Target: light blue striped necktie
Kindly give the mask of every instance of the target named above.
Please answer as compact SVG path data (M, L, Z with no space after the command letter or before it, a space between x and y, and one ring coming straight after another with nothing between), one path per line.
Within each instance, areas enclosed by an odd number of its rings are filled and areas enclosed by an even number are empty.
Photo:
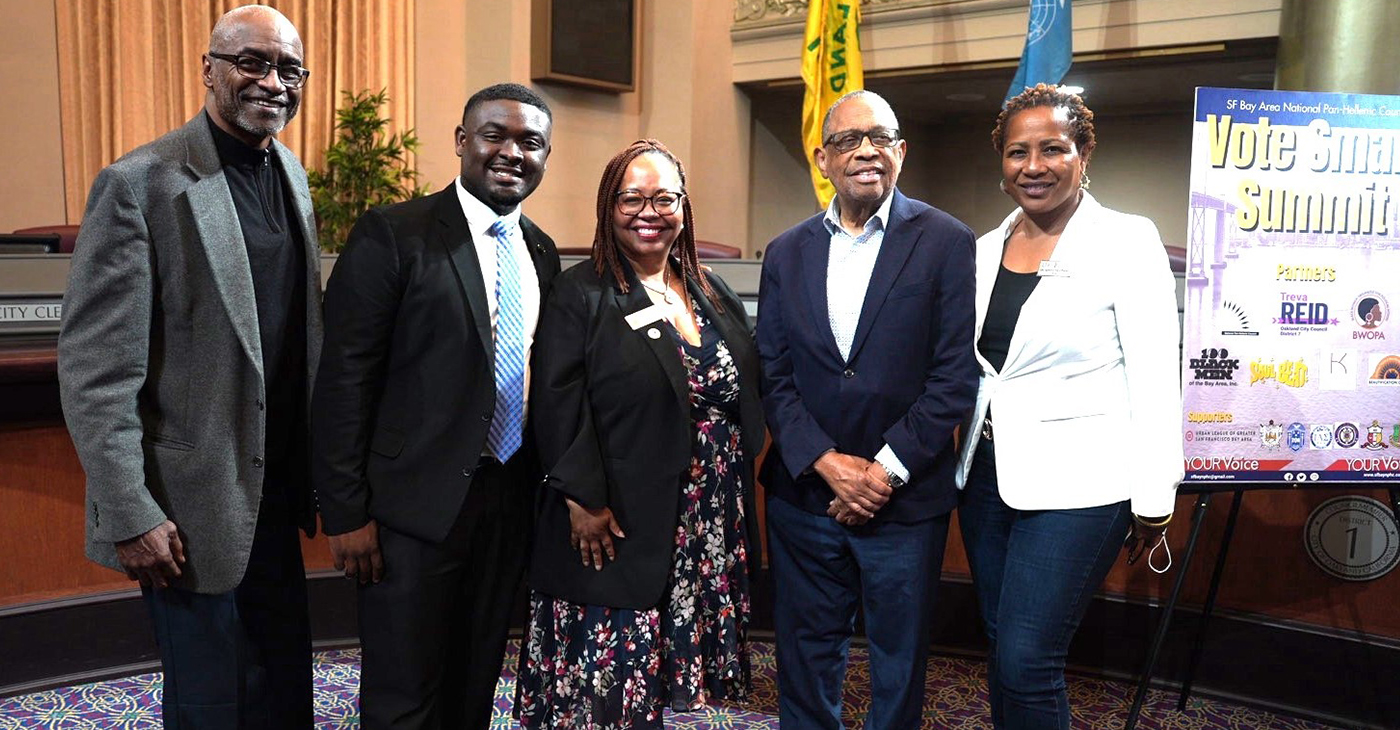
M494 374L496 394L495 410L489 433L489 445L493 454L503 464L521 447L524 423L525 351L525 330L519 265L516 255L516 241L519 235L519 228L498 218L488 231L496 240L496 260L497 264L495 293L497 305L495 334Z

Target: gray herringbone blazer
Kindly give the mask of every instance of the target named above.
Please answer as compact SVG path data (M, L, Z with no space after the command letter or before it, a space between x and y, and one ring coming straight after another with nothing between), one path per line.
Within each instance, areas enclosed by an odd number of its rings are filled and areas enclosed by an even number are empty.
M263 483L265 381L253 284L244 240L206 117L202 112L182 127L129 153L99 173L93 185L72 262L58 347L58 369L64 415L87 477L86 554L96 562L120 570L113 543L143 534L169 517L179 528L188 560L177 586L202 593L223 593L241 582L251 547ZM305 245L308 391L318 363L321 338L319 253L305 171L290 149L272 142L292 194L291 217L300 224Z

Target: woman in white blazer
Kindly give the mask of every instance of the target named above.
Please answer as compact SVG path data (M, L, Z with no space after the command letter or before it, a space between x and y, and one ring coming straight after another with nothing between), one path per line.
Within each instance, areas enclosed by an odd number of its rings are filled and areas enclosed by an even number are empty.
M1153 545L1169 521L1184 464L1180 434L1179 332L1173 275L1156 229L1148 219L1104 209L1087 191L1087 166L1094 148L1093 115L1078 96L1041 84L1010 100L998 119L992 142L1002 158L1002 188L1019 207L977 243L977 357L983 369L976 406L964 441L959 475L961 528L990 646L988 680L994 727L1068 729L1069 715L1063 670L1068 646L1089 602L1128 538L1132 558L1143 545Z

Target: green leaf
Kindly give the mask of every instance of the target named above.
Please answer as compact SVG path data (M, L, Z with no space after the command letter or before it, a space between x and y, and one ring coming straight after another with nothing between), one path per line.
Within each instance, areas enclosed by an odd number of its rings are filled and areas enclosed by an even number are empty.
M338 253L343 247L351 227L369 208L424 196L429 192L427 188L418 186L418 172L408 165L408 156L418 149L419 141L413 129L391 135L385 134L391 119L380 115L380 110L390 100L385 88L376 93L343 91L344 103L337 111L332 144L325 151L325 169L307 171L322 249Z

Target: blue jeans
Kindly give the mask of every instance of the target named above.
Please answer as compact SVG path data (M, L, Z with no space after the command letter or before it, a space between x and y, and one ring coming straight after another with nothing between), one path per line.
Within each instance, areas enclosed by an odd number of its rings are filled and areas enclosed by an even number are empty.
M906 730L919 727L923 705L930 625L949 524L948 513L913 524L881 523L855 528L844 528L829 516L810 513L780 498L770 496L766 502L770 566L775 582L774 624L778 663L779 721L782 730L841 730L842 691L849 644L854 633L857 607L863 612L869 650L872 702L864 724L865 730Z
M981 441L958 506L961 528L988 641L988 688L994 727L1000 730L1067 730L1070 726L1064 671L1067 649L1091 599L1118 557L1131 517L1127 502L1080 509L1025 511L1010 508L999 496L992 443Z

